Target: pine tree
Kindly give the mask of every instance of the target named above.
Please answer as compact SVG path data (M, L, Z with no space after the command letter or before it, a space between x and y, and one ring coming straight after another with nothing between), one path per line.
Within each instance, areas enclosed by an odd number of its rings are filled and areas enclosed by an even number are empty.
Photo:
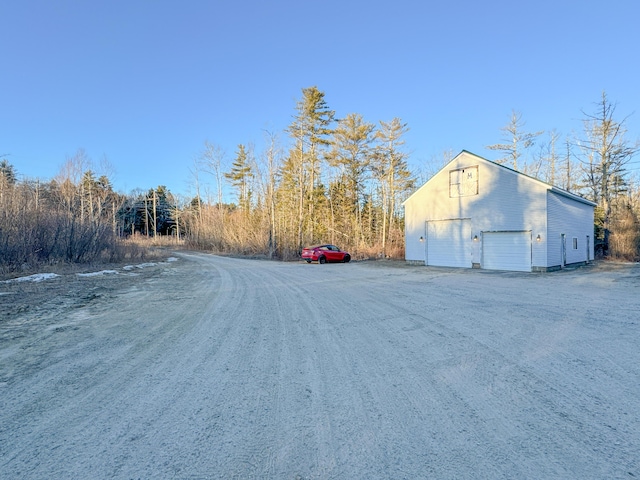
M237 191L239 205L243 212L248 213L250 209L251 196L250 181L254 175L248 160L248 154L244 145L240 144L236 153L236 157L231 167L231 171L224 174L225 177Z
M330 144L329 137L332 132L331 128L334 121L335 112L329 109L324 98L325 94L314 86L302 89L303 97L296 104L297 113L287 131L293 140L295 145L291 152L292 171L295 169L297 197L297 211L298 249L302 249L304 237L308 236L310 240L314 239L314 221L316 204L314 192L317 184L321 182L321 152ZM309 216L312 221L306 222L309 228L305 230L305 216Z
M5 159L0 160L0 202L4 200L5 192L16 184L16 173L14 167ZM0 203L0 208L3 205Z
M0 160L0 184L13 185L16 183L16 175L15 168L5 159Z
M345 216L350 219L350 225L349 232L357 239L357 243L364 243L362 228L362 208L364 192L364 185L370 165L373 147L375 125L364 121L360 114L349 114L343 120L339 121L337 127L333 133L332 147L327 156L328 161L331 166L339 169L341 178L346 188L347 202Z

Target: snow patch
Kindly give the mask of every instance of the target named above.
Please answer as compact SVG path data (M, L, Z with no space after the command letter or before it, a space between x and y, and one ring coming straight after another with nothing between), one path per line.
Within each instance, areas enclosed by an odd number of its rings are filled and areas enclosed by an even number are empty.
M78 273L77 276L82 277L90 277L108 275L113 274L117 274L119 273L115 270L105 270L101 271L85 273Z
M157 265L156 263L148 262L150 263L145 263L134 265L128 265L124 267L123 266L123 270L129 271L134 269L136 268L140 269Z
M53 273L41 273L28 276L15 278L10 280L0 281L0 283L25 282L39 282L59 277L60 275ZM79 277L92 277L108 275L119 274L119 272L115 270L103 270L98 272L80 273L75 274ZM129 265L122 267L122 270L129 271L136 269L141 269L158 265L158 263L152 262L143 263L134 265ZM168 257L165 263L169 263L178 261L178 258L174 257Z
M52 273L41 273L39 274L34 274L29 276L21 277L4 281L4 283L21 282L39 282L59 277L59 275Z

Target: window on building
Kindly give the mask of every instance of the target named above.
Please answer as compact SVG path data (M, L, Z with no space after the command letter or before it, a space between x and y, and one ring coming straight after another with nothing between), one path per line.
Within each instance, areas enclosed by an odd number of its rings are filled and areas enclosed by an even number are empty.
M578 249L578 241L577 237L573 237L572 239L573 249L576 250Z
M478 166L474 166L450 171L450 187L449 189L451 198L474 195L478 194Z

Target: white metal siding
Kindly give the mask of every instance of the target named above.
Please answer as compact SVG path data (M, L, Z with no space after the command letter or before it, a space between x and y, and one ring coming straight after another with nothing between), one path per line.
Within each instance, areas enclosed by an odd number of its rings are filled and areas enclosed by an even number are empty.
M427 254L425 221L460 218L471 219L471 238L477 236L479 241L471 243L472 264L482 264L481 232L494 231L530 231L533 239L540 235L540 241L534 240L531 245L531 269L550 267L560 264L560 234L565 233L570 241L572 237L578 237L578 249L567 252L567 262L583 261L579 254L586 258L587 236L590 236L590 258L593 258L593 207L589 205L550 191L550 186L504 167L500 166L467 152L462 152L405 201L405 256L407 260L427 262ZM477 167L477 194L451 197L451 171ZM567 227L574 224L579 228L575 231Z
M419 260L426 261L427 248L419 241L422 235L426 240L425 221L458 218L471 218L471 237L478 235L478 241L470 247L472 258L470 263L482 264L481 252L480 231L520 231L531 230L536 235L546 236L546 186L530 178L508 169L494 164L464 151L433 177L405 202L405 224L406 228L405 259L410 260ZM477 194L451 198L450 193L450 172L477 166ZM533 265L545 266L546 252L543 244L537 242L533 247Z
M483 269L499 270L522 271L531 271L531 231L520 231L518 232L484 232L482 236L482 242L483 260L481 265Z
M427 244L426 264L434 266L465 267L472 267L471 248L471 227L469 219L454 219L450 220L430 221L426 222Z
M593 213L593 207L570 199L550 191L548 195L548 226L546 243L548 251L548 266L555 266L562 265L562 233L566 239L566 264L583 262L594 259L593 246L594 242ZM573 249L572 238L577 237L577 249ZM589 253L587 258L587 245L589 248ZM589 246L587 242L587 236L589 236Z

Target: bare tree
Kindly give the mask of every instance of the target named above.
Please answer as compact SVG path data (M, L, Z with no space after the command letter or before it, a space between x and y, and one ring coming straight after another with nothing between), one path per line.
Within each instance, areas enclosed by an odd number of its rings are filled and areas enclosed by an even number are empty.
M558 145L560 136L555 129L548 132L548 140L540 144L538 153L535 157L535 162L530 166L528 174L541 179L555 186L559 180L558 175L560 159L559 160Z
M595 114L584 113L584 130L586 138L581 142L582 152L582 159L583 181L590 194L591 199L597 203L602 210L602 217L603 239L605 252L608 250L612 216L613 201L626 191L628 174L626 170L627 165L640 149L640 142L629 142L626 138L626 123L628 116L619 121L614 118L616 104L610 102L607 97L606 92L602 92L601 100L596 104Z
M411 190L415 184L415 180L407 165L408 153L403 149L405 142L404 136L410 128L397 117L389 122L380 121L380 126L377 132L377 138L379 142L375 157L374 175L379 184L382 200L382 211L383 215L381 237L381 247L383 256L387 256L387 243L394 226L394 221L396 214L396 209L404 194Z
M443 152L439 155L433 155L427 160L423 160L420 164L418 171L416 173L416 182L421 185L425 183L435 175L438 171L452 160L457 154L451 149L443 150Z
M259 184L260 191L263 198L269 225L268 240L268 257L271 258L275 255L278 247L276 208L276 196L277 178L282 159L281 160L282 153L278 143L277 137L273 132L265 131L265 136L268 143L267 148L261 156L261 162L256 164L257 177L260 179Z
M570 139L566 137L565 141L564 150L559 171L559 182L558 186L570 192L575 191L579 182L579 169L575 161L575 156L573 151L574 145Z
M224 171L225 167L224 163L226 155L225 151L219 146L208 141L205 141L205 149L201 155L201 161L204 167L204 170L213 175L216 185L216 203L220 209L223 202Z
M524 172L526 168L525 162L521 162L521 158L525 151L532 147L535 143L536 138L544 132L542 131L528 133L521 131L526 124L522 119L522 113L513 110L509 122L506 126L500 129L504 132L503 137L504 143L489 145L486 148L497 151L502 152L504 156L495 162L502 164L509 162L512 164L514 170L518 170L519 166Z

